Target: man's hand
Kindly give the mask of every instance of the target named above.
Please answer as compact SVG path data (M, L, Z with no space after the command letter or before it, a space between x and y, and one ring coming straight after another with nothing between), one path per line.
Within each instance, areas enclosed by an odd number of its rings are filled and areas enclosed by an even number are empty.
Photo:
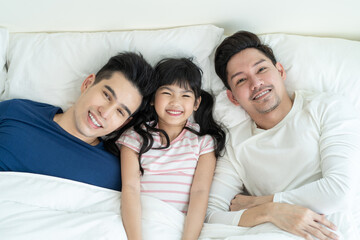
M338 236L329 229L336 230L336 226L334 224L327 220L325 216L318 214L307 208L301 206L281 203L274 203L270 211L271 213L271 222L280 228L296 235L301 236L308 240L314 240L313 236L319 239L338 239Z
M244 195L239 194L235 196L235 197L231 202L230 207L230 211L237 211L250 208L255 207L262 204L266 203L273 202L273 195L265 196L258 196L260 197Z
M281 229L288 232L302 237L308 240L314 240L315 237L321 240L335 240L339 239L337 235L330 230L336 230L336 226L334 224L327 220L325 216L318 214L307 208L301 206L283 203L267 203L248 209L243 213L239 222L239 226L252 227L269 221Z

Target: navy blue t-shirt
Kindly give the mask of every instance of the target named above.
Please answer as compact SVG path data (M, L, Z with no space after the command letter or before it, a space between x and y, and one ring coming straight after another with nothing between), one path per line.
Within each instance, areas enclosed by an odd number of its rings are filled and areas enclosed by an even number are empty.
M25 100L15 99L6 101L0 102L0 171L13 171L34 173L54 176L69 179L94 185L115 190L121 190L120 162L118 158L105 150L102 142L95 146L89 144L73 136L61 128L57 123L53 121L54 115L63 111L59 108L51 105Z

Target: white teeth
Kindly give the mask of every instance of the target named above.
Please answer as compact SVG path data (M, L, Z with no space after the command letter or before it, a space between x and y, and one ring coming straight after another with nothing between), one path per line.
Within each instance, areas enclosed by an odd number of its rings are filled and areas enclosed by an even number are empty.
M89 116L91 120L94 124L95 125L98 127L102 127L101 126L95 119L92 115L93 114L89 113Z
M257 99L269 92L269 90L267 90L257 96L254 98Z
M180 111L166 111L169 112L171 114L180 114L182 112Z

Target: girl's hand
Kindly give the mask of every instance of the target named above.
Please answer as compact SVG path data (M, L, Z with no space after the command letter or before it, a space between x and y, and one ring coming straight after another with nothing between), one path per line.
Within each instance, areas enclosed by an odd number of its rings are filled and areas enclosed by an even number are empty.
M230 211L237 211L250 208L255 207L259 205L273 201L273 195L265 196L258 196L260 197L252 196L237 194L231 202L230 207Z

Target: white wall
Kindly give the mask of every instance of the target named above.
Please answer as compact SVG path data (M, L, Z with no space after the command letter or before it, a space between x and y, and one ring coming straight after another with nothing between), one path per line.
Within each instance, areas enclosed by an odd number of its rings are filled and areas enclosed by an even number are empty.
M259 33L271 33L280 32L297 34L348 38L349 39L360 40L360 0L354 0L220 0L93 0L0 0L0 26L8 28L12 32L39 32L70 31L106 31L132 29L150 29L209 23L214 24L225 29L225 34L230 34L238 30L243 29Z

